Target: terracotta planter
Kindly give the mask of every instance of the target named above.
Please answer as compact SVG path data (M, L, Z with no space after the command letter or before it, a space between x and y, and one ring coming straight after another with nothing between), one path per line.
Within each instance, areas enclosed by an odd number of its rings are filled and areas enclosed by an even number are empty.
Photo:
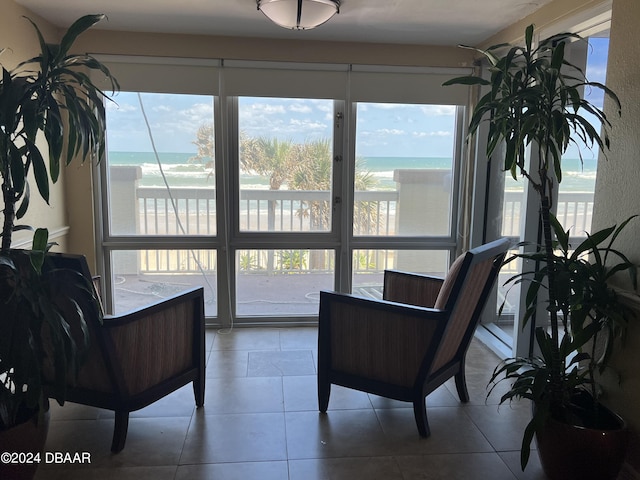
M540 460L545 473L551 480L612 480L616 479L624 461L628 437L628 429L623 419L604 407L601 406L603 415L609 416L612 427L604 430L580 427L559 422L553 419L549 419L542 431L536 434L536 438Z
M43 452L49 427L49 422L50 414L47 408L42 419L38 423L38 414L37 412L28 420L9 429L0 431L0 454L7 452L14 454L18 453L23 455L20 459L14 458L7 464L4 457L0 464L0 479L23 480L29 480L33 478L39 465L36 455L39 454L42 461L44 461Z

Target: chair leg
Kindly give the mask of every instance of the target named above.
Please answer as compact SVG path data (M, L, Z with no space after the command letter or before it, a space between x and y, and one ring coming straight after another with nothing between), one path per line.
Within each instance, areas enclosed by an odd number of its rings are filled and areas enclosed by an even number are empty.
M197 407L201 407L204 405L205 387L205 373L202 368L199 373L197 378L193 381L193 386L195 401Z
M125 445L128 428L129 412L127 411L115 411L115 419L114 432L112 442L111 451L114 453L118 453L123 449Z
M420 436L425 438L430 436L430 430L427 417L425 397L421 397L413 401L414 416L416 423Z
M331 390L331 383L329 379L329 370L330 360L327 346L328 338L321 336L322 331L319 332L318 353L318 363L317 384L318 404L319 410L322 414L327 412Z
M462 365L461 369L455 376L455 383L458 395L462 403L467 403L469 400L469 396L466 381L464 365Z
M326 375L321 374L319 370L317 379L318 381L317 390L318 388L318 401L319 411L322 413L326 413L328 407L331 390L331 383L326 379Z

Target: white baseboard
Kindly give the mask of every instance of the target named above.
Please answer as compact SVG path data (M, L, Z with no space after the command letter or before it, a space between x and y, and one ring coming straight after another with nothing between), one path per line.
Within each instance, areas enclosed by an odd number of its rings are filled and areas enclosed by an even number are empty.
M14 236L13 241L11 247L18 249L27 249L31 248L32 244L32 232L29 232ZM70 227L68 226L64 226L56 229L49 229L49 241L52 242L64 237L69 233Z

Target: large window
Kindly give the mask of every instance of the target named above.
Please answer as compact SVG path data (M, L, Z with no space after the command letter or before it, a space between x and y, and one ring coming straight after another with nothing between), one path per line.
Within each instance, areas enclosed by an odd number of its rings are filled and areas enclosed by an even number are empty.
M108 153L107 157L109 186L108 195L110 209L109 230L112 235L215 235L216 227L214 143L213 138L213 96L119 92L114 103L108 105L107 124Z
M376 103L357 103L354 212L353 217L354 235L371 236L449 236L451 231L454 152L456 133L456 110L453 106Z
M200 66L184 79L197 82L188 88L177 87L183 63L174 59L168 68L129 61L114 64L124 90L107 109L108 149L102 168L102 245L109 309L120 312L166 297L192 285L205 287L206 315L218 324L275 322L304 323L316 321L320 290L352 291L364 295L379 295L384 269L394 268L439 275L445 274L456 247L458 180L462 136L460 117L467 97L465 89L443 89L442 82L457 72L406 71L389 73L359 69L347 76L348 66L298 66L225 62L225 68ZM349 104L345 94L350 87L353 94Z
M451 255L451 248L439 249L434 246L421 250L399 248L404 241L423 239L427 243L439 238L454 245L451 239L454 219L453 204L455 169L455 150L458 134L456 126L456 106L438 105L360 102L356 106L355 164L352 227L354 247L352 258L352 292L361 294L381 296L382 278L385 269L396 269L441 276L446 273ZM382 242L367 248L358 248L360 243L372 238Z
M235 250L235 314L239 317L264 316L304 316L317 314L318 292L322 289L334 289L335 255L333 249L309 248L309 233L330 233L332 229L332 203L334 152L334 101L324 99L266 97L242 97L237 98L238 120L238 155L237 168L238 202L236 206L237 241L250 246ZM266 248L270 245L285 246L282 234L287 235L288 248ZM314 238L314 242L330 243L325 239Z
M238 102L239 116L239 148L240 230L244 232L290 232L331 231L331 197L333 174L333 100L240 97Z
M107 109L107 134L108 148L106 157L105 182L109 215L105 219L106 236L114 240L113 248L108 249L112 299L115 311L120 312L149 303L152 299L165 297L189 286L206 285L206 314L212 316L216 314L215 290L217 263L216 251L203 248L188 248L170 245L172 237L214 236L217 230L216 207L213 96L197 95L120 92ZM154 248L147 248L150 242L143 237L159 237L167 238L155 243Z

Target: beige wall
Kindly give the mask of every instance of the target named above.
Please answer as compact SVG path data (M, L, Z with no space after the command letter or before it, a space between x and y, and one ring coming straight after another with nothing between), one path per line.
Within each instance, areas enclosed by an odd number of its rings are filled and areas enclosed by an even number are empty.
M118 54L199 58L217 58L243 60L287 61L346 64L351 63L381 65L423 66L469 66L472 59L470 52L454 47L349 43L343 42L294 41L288 40L190 35L156 34L91 30L79 39L78 48L96 54Z
M7 48L0 57L0 62L7 69L13 68L20 62L37 55L40 50L38 41L35 31L31 25L23 16L27 16L38 24L46 40L55 41L58 34L57 30L41 18L10 0L3 2L0 17L0 48ZM38 227L45 227L49 229L51 237L63 247L66 241L65 234L67 227L67 221L64 208L64 182L62 178L51 190L49 206L39 196L34 180L31 178L31 202L28 215L17 223ZM14 246L27 246L31 238L31 234L27 232L18 232L13 236ZM47 148L44 142L38 141L42 151L46 152ZM0 197L0 209L4 208Z
M638 23L640 19L640 0L614 0L613 6L607 78L607 85L616 92L622 104L622 114L619 118L611 102L605 105L606 112L613 123L610 152L606 161L599 161L596 188L593 223L595 228L603 228L624 220L632 215L640 214L640 98L640 37ZM607 402L627 420L633 430L633 447L628 458L636 470L640 473L640 313L632 326L627 343L616 361L616 367L621 375L622 383L618 383L617 378L610 378ZM635 263L640 265L640 218L630 223L617 243L617 247ZM636 303L636 309L640 312L640 303Z
M526 27L531 24L535 25L536 31L541 31L569 21L569 23L574 23L573 19L580 17L586 12L591 12L598 9L600 6L610 4L611 0L553 0L545 5L534 13L515 23L508 28L491 37L483 42L480 46L485 48L503 42L514 43L523 37L524 33Z

